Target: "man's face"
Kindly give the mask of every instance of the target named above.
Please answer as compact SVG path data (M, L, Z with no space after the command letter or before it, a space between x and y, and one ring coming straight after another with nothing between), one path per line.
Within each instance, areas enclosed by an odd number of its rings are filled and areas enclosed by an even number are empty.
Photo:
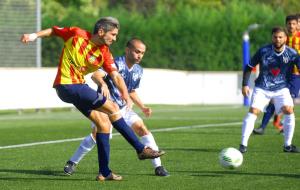
M300 31L300 18L298 18L298 23L297 30Z
M133 63L139 63L141 62L143 57L146 50L146 46L142 43L137 41L133 43L133 47L129 48L127 46L126 51L126 56L129 61Z
M100 30L98 33L99 36L102 42L108 46L110 46L114 41L115 43L118 34L118 30L117 28L113 28L115 29L105 32L101 29Z
M292 34L297 31L298 23L298 21L296 20L291 20L287 22L286 25L288 32Z
M275 48L277 49L281 49L286 43L287 37L285 33L283 32L276 32L278 33L274 33L272 36L272 42Z

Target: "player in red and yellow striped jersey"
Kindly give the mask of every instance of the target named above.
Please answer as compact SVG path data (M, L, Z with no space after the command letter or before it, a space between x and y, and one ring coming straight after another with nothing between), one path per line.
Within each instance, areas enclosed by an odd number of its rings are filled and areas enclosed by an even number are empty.
M61 56L60 62L58 68L58 72L54 84L54 86L61 84L81 84L85 83L84 76L89 73L93 72L102 66L110 73L116 70L113 66L113 59L108 47L108 45L104 44L99 46L95 44L91 41L91 34L77 27L61 28L54 26L52 29L54 35L61 37L65 42L65 47Z
M296 15L298 24L297 29L298 32L300 32L300 13L299 13L297 14Z
M299 54L300 52L300 32L298 30L298 17L295 15L290 15L286 17L286 25L288 32L289 36L288 34L287 42L286 44L290 47L294 48Z
M92 121L93 121L97 128L96 138L98 150L99 174L96 179L99 180L122 180L121 176L112 173L109 167L109 156L110 148L109 143L110 125L106 125L102 123L103 119L103 113L108 114L110 120L112 124L135 149L137 151L139 159L151 159L161 156L164 152L155 151L150 148L143 145L138 139L130 127L128 127L121 115L118 106L87 85L84 80L84 75L97 70L102 66L106 72L110 75L120 92L123 99L127 102L127 106L132 106L124 80L115 68L112 56L109 50L109 46L115 41L119 30L119 23L117 19L112 17L104 17L96 22L93 34L77 27L68 27L60 28L55 26L51 28L40 31L36 33L22 35L21 40L24 44L33 41L38 37L57 36L64 40L64 47L62 51L56 77L54 82L54 86L60 99L65 102L71 103L81 112Z

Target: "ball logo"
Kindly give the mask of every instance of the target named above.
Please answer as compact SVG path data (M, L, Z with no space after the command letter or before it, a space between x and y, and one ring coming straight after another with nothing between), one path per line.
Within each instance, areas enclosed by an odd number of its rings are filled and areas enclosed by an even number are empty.
M230 147L231 148L226 148L221 151L219 155L219 160L222 167L229 169L233 169L237 168L241 165L243 161L243 157L242 153L238 150Z

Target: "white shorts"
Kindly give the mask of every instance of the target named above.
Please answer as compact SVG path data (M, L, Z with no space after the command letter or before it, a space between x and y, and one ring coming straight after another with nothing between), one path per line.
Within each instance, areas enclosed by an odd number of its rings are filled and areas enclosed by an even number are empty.
M133 124L138 121L142 120L132 109L128 110L126 108L128 107L123 107L120 111L120 112L126 123L129 127L132 127ZM93 129L95 126L95 125L92 121L91 126Z
M266 106L269 104L270 100L273 100L273 102L275 106L275 110L277 114L281 112L281 108L284 106L294 106L293 100L291 96L288 88L284 88L279 90L274 91L270 91L264 90L260 88L255 87L253 90L250 107L252 107L258 109L263 112Z
M127 110L127 107L123 107L120 111L122 116L124 119L126 123L129 127L132 127L133 124L138 121L143 120L131 109Z

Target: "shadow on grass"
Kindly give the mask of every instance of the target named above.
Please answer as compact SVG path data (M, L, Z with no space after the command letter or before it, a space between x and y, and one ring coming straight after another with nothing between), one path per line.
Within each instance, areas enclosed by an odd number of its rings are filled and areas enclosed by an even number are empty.
M66 176L62 171L58 171L44 170L32 170L16 169L0 169L0 173L3 172L12 173L29 174L39 175L54 176Z
M203 176L207 176L212 177L210 176L218 177L222 177L225 175L237 175L254 176L260 176L277 177L294 178L300 178L300 174L296 174L280 173L264 173L258 172L260 173L248 172L244 172L233 170L231 171L192 171L194 172L188 171L174 171L172 172L185 173L190 173L192 177L193 176L197 176L201 177Z
M220 149L216 149L200 148L190 148L178 147L176 148L163 148L163 150L168 151L182 151L186 152L184 151L193 152L220 152Z
M61 171L42 170L36 170L12 169L0 169L0 181L3 180L12 180L10 181L17 180L63 180L74 181L78 180L85 181L91 181L94 179L80 178L72 178L66 175ZM1 177L1 173L15 173L19 174L38 175L42 177L37 177L39 178L29 176L27 177L9 177L11 176L6 177L2 175Z

